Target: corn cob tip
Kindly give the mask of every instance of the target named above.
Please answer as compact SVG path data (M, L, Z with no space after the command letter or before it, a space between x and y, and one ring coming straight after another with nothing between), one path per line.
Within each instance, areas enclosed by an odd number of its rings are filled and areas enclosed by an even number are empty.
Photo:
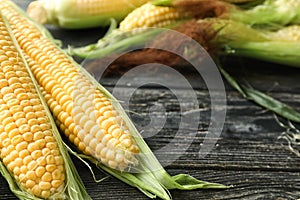
M34 20L35 21L41 24L46 24L48 20L47 19L47 12L43 2L39 1L33 1L28 5L27 12L28 16Z

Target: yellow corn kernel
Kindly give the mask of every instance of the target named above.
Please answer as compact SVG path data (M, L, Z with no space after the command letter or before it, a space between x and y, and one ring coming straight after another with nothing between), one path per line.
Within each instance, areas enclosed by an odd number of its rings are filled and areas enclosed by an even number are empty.
M42 152L46 145L36 145L37 140L34 138L35 132L34 126L40 125L34 114L44 108L35 87L31 91L26 91L27 85L34 85L21 56L14 44L7 26L0 15L0 54L1 63L0 72L3 76L0 82L1 103L0 114L0 135L1 139L0 152L1 159L9 172L18 183L21 189L39 198L46 198L63 192L64 180L60 179L59 185L52 186L52 179L48 178L53 176L46 171L41 174L41 170L39 170L39 175L42 179L37 179L37 173L34 171L40 167L38 160L43 157ZM57 173L64 177L65 172L63 159L61 154L57 155L57 151L60 152L57 145L53 145L53 140L51 144L53 149L57 150L55 156L59 161L56 166ZM48 131L52 132L51 123L45 114L42 121L48 125ZM38 187L42 186L42 192Z
M172 7L156 6L150 3L147 3L136 9L129 14L127 16L124 20L120 22L120 27L119 29L123 31L130 31L136 28L161 27L163 27L169 25L177 20L186 18L187 17L185 13L177 11L176 9Z

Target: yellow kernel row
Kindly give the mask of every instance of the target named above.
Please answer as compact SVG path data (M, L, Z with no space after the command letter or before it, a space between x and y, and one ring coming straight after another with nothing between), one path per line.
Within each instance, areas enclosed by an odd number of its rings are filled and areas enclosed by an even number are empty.
M1 79L0 84L0 100L0 156L5 166L15 179L20 187L30 193L38 197L44 198L48 198L57 193L63 192L65 175L64 163L63 161L52 132L52 128L41 101L30 76L23 62L23 59L15 47L7 28L0 16L0 61L1 59L0 75ZM51 169L51 171L40 170L50 164L55 164L55 170ZM46 136L53 138L50 142L46 142ZM47 151L47 155L42 153Z

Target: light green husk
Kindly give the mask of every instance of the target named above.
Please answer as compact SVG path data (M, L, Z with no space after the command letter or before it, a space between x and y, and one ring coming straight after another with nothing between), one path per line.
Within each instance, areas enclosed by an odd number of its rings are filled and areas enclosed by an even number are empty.
M253 101L259 105L283 117L288 120L290 120L296 122L300 122L300 113L291 107L283 103L264 93L257 90L238 83L230 74L226 72L220 64L219 63L218 67L223 76L232 87L236 89L239 93L243 95L243 97L249 100Z
M63 28L73 29L77 29L95 27L103 27L108 26L110 22L110 18L114 18L118 22L122 20L126 15L136 8L147 2L147 0L136 0L132 1L124 0L119 0L120 3L126 4L126 6L122 6L116 7L113 3L109 11L104 7L99 9L98 14L88 13L80 13L81 6L76 4L76 0L38 0L32 2L28 7L27 14L33 19L39 23L44 24L49 24L56 25ZM81 1L82 6L88 6L91 2L85 1L87 2ZM100 1L97 5L101 5ZM96 7L92 9L97 9Z
M228 18L233 20L242 22L248 24L254 25L265 24L277 24L281 25L296 24L300 23L300 0L265 0L264 3L248 10L243 11L239 10L233 10L228 16Z
M297 37L289 37L289 34L281 34L291 30L289 26L275 32L263 30L254 29L247 25L230 20L216 19L205 19L197 21L200 23L210 23L212 30L208 31L216 34L213 43L220 47L221 51L220 54L229 55L244 56L291 66L300 67L300 40L298 41ZM250 88L240 84L223 69L219 63L219 69L225 79L240 93L247 99L253 101L259 105L291 121L300 122L300 113L289 106L263 93L252 88Z
M300 67L300 43L286 42L276 42L270 41L272 42L257 42L235 43L231 43L228 49L226 50L228 54L232 54L238 56L242 56L249 57L266 61L277 63L279 64L292 66L296 67Z
M76 56L82 58L86 58L90 59L101 58L109 55L114 54L122 53L127 50L135 50L141 48L148 42L152 40L156 35L160 34L165 30L162 28L137 28L130 31L123 31L117 28L116 21L112 19L110 27L104 37L100 38L96 43L81 47L72 48L74 47L69 46L67 50L68 55L72 56ZM186 20L179 20L174 22L164 28L171 28L185 21Z
M65 147L59 132L52 116L43 97L36 81L29 67L26 62L21 50L16 40L13 35L8 21L3 16L5 24L7 27L10 35L19 54L22 59L33 82L36 90L39 96L45 110L50 121L53 133L64 161L64 163L66 174L66 183L65 181L66 187L64 193L55 195L49 198L52 199L64 199L73 200L84 199L88 200L91 199L88 194L78 173L70 157L66 148ZM9 185L10 190L15 194L15 196L22 200L41 200L41 199L21 189L16 181L6 168L4 164L0 160L0 171L2 175L7 181Z
M83 47L74 48L70 46L67 51L68 54L72 56L77 56L83 58L87 58L92 59L104 57L111 54L115 53L115 54L124 52L125 50L132 49L136 49L142 47L146 42L151 40L156 35L162 32L162 29L152 29L148 28L150 29L146 31L141 30L141 33L137 33L136 35L134 31L126 32L121 31L118 29L114 30L111 34L109 34L105 37L101 38L96 44L91 44L87 46Z
M222 50L218 53L225 55L231 55L248 57L262 60L277 63L296 67L300 67L300 33L296 31L300 31L300 26L286 27L280 29L276 31L272 31L260 29L255 29L242 23L230 20L216 19L209 19L199 20L199 25L207 23L212 24L209 31L212 33L216 33L212 43L218 46Z
M201 181L196 179L191 176L184 174L179 174L175 176L170 176L161 165L154 155L151 150L145 142L140 134L136 129L134 125L127 115L122 107L118 101L102 86L98 82L95 78L90 75L87 71L74 61L70 58L70 59L77 68L92 81L95 86L99 90L110 100L112 104L120 114L123 118L131 133L133 138L140 149L140 153L137 157L140 163L136 172L135 173L123 172L112 169L100 163L96 159L92 157L88 157L89 160L95 163L99 167L110 174L130 185L136 187L146 195L151 198L159 197L163 199L171 199L168 189L172 189L189 190L201 188L228 188L222 184L212 183ZM48 31L44 27L40 26L36 26L45 36L49 35ZM37 24L31 21L23 12L19 12L22 16L26 18L30 23ZM50 37L49 39L51 40L54 38Z
M237 82L228 72L224 70L220 63L218 63L218 67L223 76L231 86L239 92L245 98L256 103L261 106L283 117L287 120L296 122L300 124L300 113L291 107L277 100L272 97L265 94L253 88L247 87ZM289 121L289 125L286 127L280 122L278 124L287 130L278 138L283 139L287 141L289 150L294 153L298 156L300 156L299 147L300 143L299 141L300 137L300 133L298 129L296 129ZM275 119L278 121L277 116Z
M216 8L224 10L221 16L217 16L225 19L229 19L251 25L277 25L300 24L300 0L268 0L262 1L258 0L250 2L247 7L242 8L228 3L224 3L220 4L221 1L216 0L215 3ZM173 6L180 8L181 2L184 2L184 0L155 0L152 2L156 5ZM209 0L199 0L199 2L204 1L210 2L212 6L214 3ZM188 7L184 8L189 11ZM251 6L251 4L256 5L257 6Z
M206 29L207 34L215 34L214 38L211 43L218 46L221 50L218 54L241 56L249 57L262 60L296 67L300 67L300 26L288 26L275 31L260 29L256 29L248 25L235 21L217 18L208 19L198 20L199 26L206 24L211 25ZM122 53L125 50L143 47L147 42L152 40L157 35L161 33L163 29L150 29L138 32L123 32L118 29L115 29L104 37L99 40L96 44L91 44L87 46L75 48L69 47L68 52L69 55L77 56L83 58L100 58L112 54Z

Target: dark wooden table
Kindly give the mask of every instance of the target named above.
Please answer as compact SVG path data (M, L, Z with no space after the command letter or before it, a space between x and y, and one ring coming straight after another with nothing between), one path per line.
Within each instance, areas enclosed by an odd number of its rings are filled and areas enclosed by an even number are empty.
M227 101L227 113L224 128L213 150L203 158L199 159L198 154L201 144L207 132L210 114L210 101L208 92L203 81L196 79L191 73L186 75L192 84L197 95L199 102L201 121L195 138L191 141L187 138L180 141L179 146L187 142L192 142L189 148L175 161L165 168L170 174L187 173L199 179L231 185L234 187L223 190L203 190L185 191L171 190L174 200L185 199L272 199L283 200L300 198L300 159L288 149L285 141L277 139L285 129L278 125L272 113L243 98L225 82ZM283 66L243 59L232 59L226 62L226 68L236 77L245 81L252 86L292 106L300 112L300 70ZM151 110L152 114L160 119L166 116L166 123L160 132L153 136L144 139L153 150L160 149L173 139L173 133L177 131L180 118L179 103L173 93L164 87L147 85L135 91L131 99L129 109L137 114L130 114L135 124L142 130L149 122L149 108L153 105L163 106L166 110ZM148 199L142 193L113 177L107 179L100 183L94 182L88 169L74 158L75 163L89 193L93 199ZM62 30L57 28L49 27L55 38L62 40L65 46L70 44L74 46L79 46L94 42L106 31L100 28L85 30ZM16 199L9 189L6 180L0 177L0 199ZM106 76L100 81L108 90L112 91L119 76ZM177 152L165 152L158 155L162 162L167 161L171 154ZM24 10L30 1L15 0ZM133 86L129 82L124 84L123 95ZM99 179L105 176L102 172L96 170L96 175ZM178 91L184 94L186 88L179 88ZM188 108L189 104L180 105ZM120 100L122 100L122 93L120 93Z

